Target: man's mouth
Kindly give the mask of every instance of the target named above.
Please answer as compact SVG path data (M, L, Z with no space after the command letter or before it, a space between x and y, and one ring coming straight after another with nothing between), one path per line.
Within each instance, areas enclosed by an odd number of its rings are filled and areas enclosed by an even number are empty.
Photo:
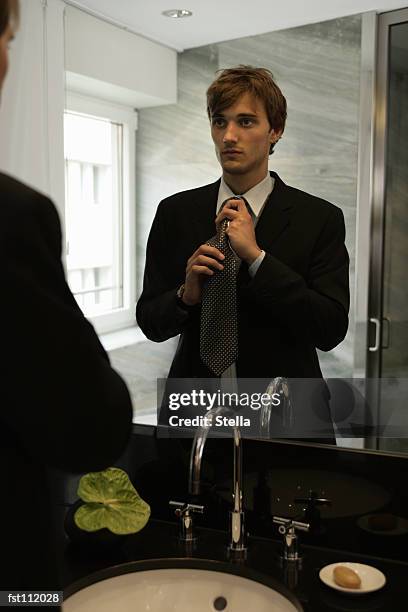
M238 155L242 153L242 151L235 149L228 149L223 151L222 150L222 155Z

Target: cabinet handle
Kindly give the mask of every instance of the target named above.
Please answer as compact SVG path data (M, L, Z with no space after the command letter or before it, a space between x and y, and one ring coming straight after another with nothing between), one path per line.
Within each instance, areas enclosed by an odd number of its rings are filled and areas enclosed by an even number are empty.
M376 328L375 333L375 339L374 346L371 346L367 349L371 352L376 352L379 350L380 344L380 322L378 318L370 318L369 321L374 324Z

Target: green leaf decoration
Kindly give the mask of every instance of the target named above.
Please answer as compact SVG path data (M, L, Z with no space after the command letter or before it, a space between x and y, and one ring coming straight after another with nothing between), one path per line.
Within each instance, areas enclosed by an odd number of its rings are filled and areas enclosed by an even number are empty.
M118 535L124 535L138 532L146 525L150 516L150 507L139 495L133 486L126 472L118 468L109 468L103 471L87 473L80 480L77 494L86 503L79 507L74 516L75 525L84 531L93 532L105 528Z

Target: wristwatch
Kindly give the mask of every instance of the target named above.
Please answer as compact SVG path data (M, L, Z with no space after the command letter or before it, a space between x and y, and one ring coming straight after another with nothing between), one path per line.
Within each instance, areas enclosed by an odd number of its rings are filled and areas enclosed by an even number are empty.
M185 284L183 283L178 289L176 293L176 295L177 303L179 307L186 311L190 311L195 306L193 305L189 305L185 303L182 299L184 292L185 288Z
M176 294L178 299L182 300L182 299L184 292L185 288L185 284L183 283L178 289Z

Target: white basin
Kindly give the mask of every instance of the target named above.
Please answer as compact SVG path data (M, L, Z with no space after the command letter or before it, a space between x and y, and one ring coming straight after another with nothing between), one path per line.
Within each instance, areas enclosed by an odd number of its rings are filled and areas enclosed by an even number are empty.
M302 610L299 604L296 605L279 592L259 582L237 575L212 570L185 568L167 568L135 571L104 579L79 590L64 601L63 612L195 612L214 612L221 609L227 612L247 612L252 609L258 612L298 612Z

